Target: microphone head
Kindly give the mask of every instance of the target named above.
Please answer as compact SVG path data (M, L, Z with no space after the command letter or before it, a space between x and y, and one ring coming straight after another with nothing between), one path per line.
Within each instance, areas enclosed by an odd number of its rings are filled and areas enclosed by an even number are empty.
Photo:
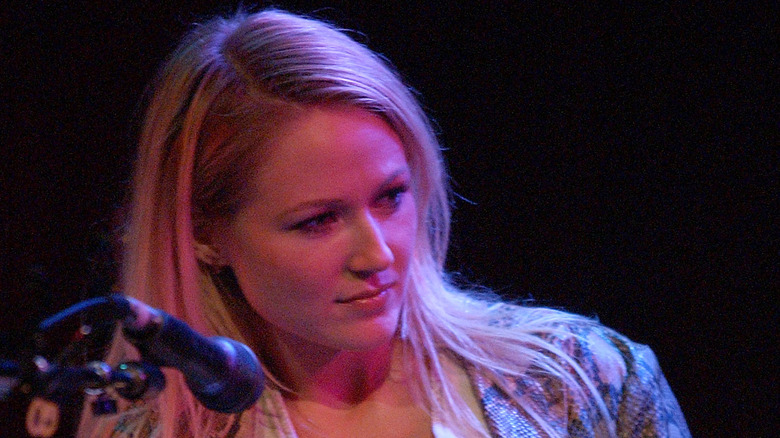
M220 379L204 385L186 379L188 386L195 396L206 408L223 413L236 413L244 411L253 405L261 395L264 387L264 375L259 361L254 353L246 345L225 337L213 337L208 338L225 351L228 360Z

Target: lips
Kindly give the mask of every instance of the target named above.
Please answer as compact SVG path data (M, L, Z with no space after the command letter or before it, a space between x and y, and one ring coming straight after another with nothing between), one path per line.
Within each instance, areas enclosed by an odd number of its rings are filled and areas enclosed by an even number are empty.
M362 300L368 300L372 298L376 297L382 293L383 293L383 290L377 290L373 291L369 291L344 299L337 299L335 303L343 304L347 304L361 301Z
M365 291L353 296L351 296L344 298L339 298L335 300L336 303L341 304L346 304L369 300L377 297L383 294L390 288L394 285L393 284L389 284L379 288Z

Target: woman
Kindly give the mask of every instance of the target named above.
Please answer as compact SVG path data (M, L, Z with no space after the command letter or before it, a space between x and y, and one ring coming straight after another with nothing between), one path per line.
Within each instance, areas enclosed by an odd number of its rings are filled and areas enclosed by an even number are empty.
M590 320L554 310L513 306L452 285L443 269L449 230L449 196L440 151L426 116L394 71L378 56L327 24L277 10L210 21L195 28L181 43L157 79L141 136L122 282L127 294L176 316L204 334L227 336L248 344L260 357L269 383L255 406L237 415L217 414L198 405L177 373L168 373L168 387L158 399L123 407L119 415L94 418L86 410L80 431L81 436L237 436L241 437L392 436L689 436L685 422L651 351ZM117 337L110 360L131 357L135 351Z

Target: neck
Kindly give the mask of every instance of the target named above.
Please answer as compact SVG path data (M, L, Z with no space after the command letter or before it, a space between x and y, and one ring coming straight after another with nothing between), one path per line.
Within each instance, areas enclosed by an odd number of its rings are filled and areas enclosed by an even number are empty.
M337 350L319 346L282 336L276 336L270 351L275 360L266 362L275 364L272 370L293 392L290 399L311 401L335 408L346 408L359 404L378 391L388 378L393 360L394 340L389 341L372 349L363 351L353 351Z

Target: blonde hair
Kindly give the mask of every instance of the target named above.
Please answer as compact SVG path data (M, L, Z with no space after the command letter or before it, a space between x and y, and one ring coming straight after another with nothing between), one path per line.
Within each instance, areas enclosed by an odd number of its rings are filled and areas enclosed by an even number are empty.
M276 131L273 127L313 106L334 104L360 108L381 116L401 138L410 166L420 225L415 252L411 262L408 299L402 310L399 335L413 359L418 391L428 407L445 414L444 421L472 437L480 428L479 422L447 378L439 355L443 352L490 375L551 437L557 434L535 410L510 390L505 378L520 376L532 366L558 378L572 397L584 400L595 395L598 411L606 414L606 408L580 366L538 334L555 333L562 323L581 321L580 317L546 309L525 309L510 326L493 324L495 300L462 290L451 283L444 269L449 233L450 193L440 149L431 124L412 93L386 61L330 24L276 10L268 10L253 14L240 13L230 18L218 18L195 27L171 56L156 81L140 140L122 279L125 293L178 317L205 334L218 334L242 340L241 297L232 281L198 260L194 249L213 220L230 216L241 205L244 183ZM181 377L169 373L169 388L161 395L159 421L161 436L169 438L186 429L201 437L225 426L224 418L203 409L188 392ZM117 357L128 354L125 344L118 338L110 355ZM88 413L83 424L94 425Z

